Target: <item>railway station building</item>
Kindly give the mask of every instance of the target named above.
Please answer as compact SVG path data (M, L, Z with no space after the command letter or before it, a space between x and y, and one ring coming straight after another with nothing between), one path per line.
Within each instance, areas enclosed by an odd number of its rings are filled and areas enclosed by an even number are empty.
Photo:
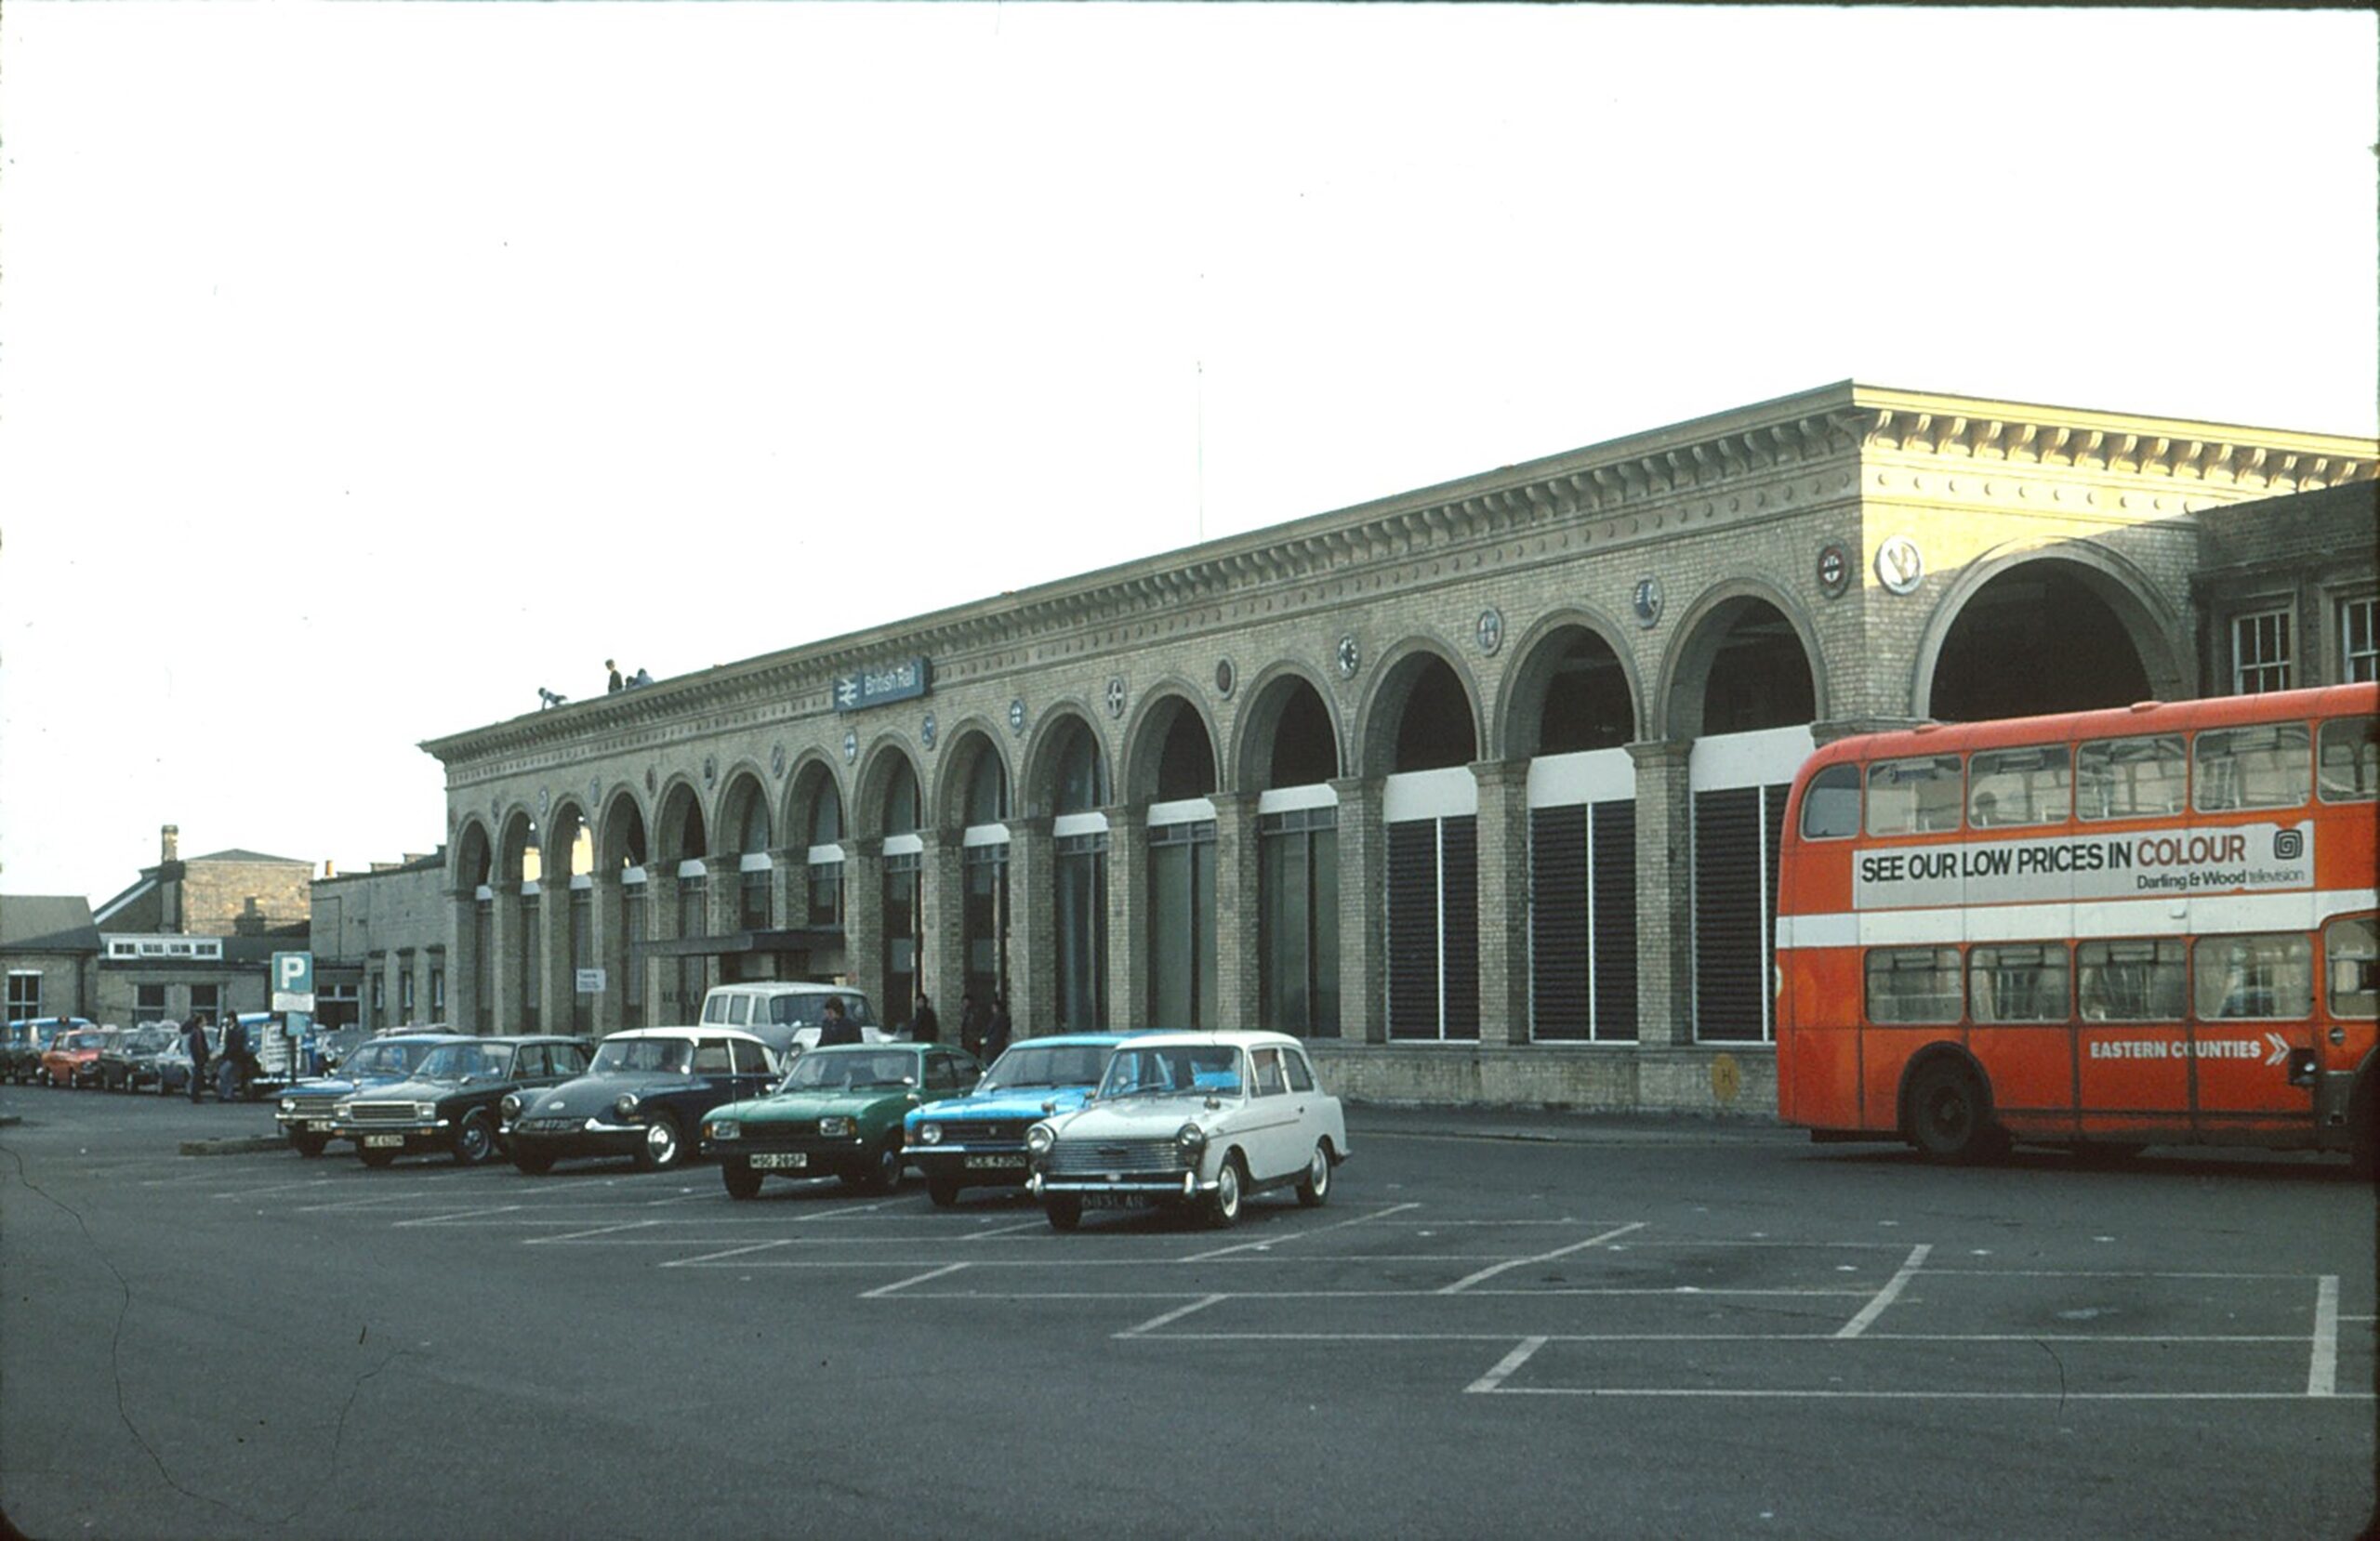
M1005 995L1019 1035L1098 1027L1261 1025L1303 1034L1342 1091L1369 1100L1759 1113L1775 1108L1769 951L1777 839L1787 784L1814 744L1861 731L2373 677L2373 440L1879 389L1847 381L429 741L446 775L445 939L452 1020L487 1031L591 1031L689 1020L710 983L782 976L847 982L899 1023L921 987L953 1035L962 994Z

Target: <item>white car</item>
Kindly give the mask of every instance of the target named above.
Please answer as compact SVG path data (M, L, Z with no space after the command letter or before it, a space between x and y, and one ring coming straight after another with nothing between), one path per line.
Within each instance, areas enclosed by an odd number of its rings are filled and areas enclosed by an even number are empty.
M717 985L707 993L700 1014L700 1023L745 1028L760 1037L782 1061L817 1046L826 1001L830 997L841 1000L848 1019L860 1028L863 1043L893 1042L893 1036L876 1024L866 994L850 987L802 981L750 981Z
M1028 1191L1041 1201L1053 1229L1073 1230L1086 1208L1131 1208L1161 1204L1195 1208L1213 1226L1233 1224L1248 1194L1293 1187L1302 1205L1321 1205L1329 1194L1334 1167L1350 1154L1342 1104L1322 1087L1299 1040L1268 1031L1144 1034L1116 1047L1094 1098L1078 1112L1046 1118L1027 1130Z

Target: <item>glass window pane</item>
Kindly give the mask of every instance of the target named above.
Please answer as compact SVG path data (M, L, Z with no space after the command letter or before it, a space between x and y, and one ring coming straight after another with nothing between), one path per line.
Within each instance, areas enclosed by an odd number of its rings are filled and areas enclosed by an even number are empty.
M1859 832L1860 772L1856 763L1828 766L1814 776L1805 790L1800 830L1804 838L1827 839L1850 837Z
M2185 990L2185 943L2176 939L2085 942L2076 947L2076 968L2081 1014L2085 1021L2174 1021L2183 1015Z
M2325 929L2326 991L2330 1012L2335 1017L2368 1020L2375 1018L2375 991L2380 989L2380 975L2376 975L2375 959L2380 957L2380 929L2372 914L2337 917Z
M1866 958L1867 1001L1869 1021L1880 1024L1948 1024L1961 1021L1960 955L1955 948L1871 949Z
M2128 819L2162 816L2182 811L2186 802L2187 761L2184 743L2180 735L2156 735L2084 743L2078 751L2075 775L2076 812L2083 820Z
M1968 955L1969 1006L1972 1018L1976 1022L2063 1022L2069 1019L2069 958L2064 943L2043 942L1974 947Z
M1972 757L1969 769L1969 822L1977 827L2025 826L2065 822L2069 813L2071 769L2069 749L2063 745L2043 745L2004 750L1978 751Z
M2195 739L2194 804L2200 812L2302 806L2309 795L2311 776L2310 733L2304 723L2281 723L2245 728L2203 731Z
M1867 782L1867 829L1871 836L1891 836L1954 830L1960 827L1963 794L1958 756L1941 756L1878 762L1869 768Z
M2322 724L2320 731L2320 797L2326 801L2373 800L2380 792L2380 731L2374 731L2380 719L2369 715L2334 719Z
M2193 950L2193 984L2197 1017L2203 1021L2302 1019L2310 1012L2312 989L2311 942L2304 934L2281 934L2205 937L2198 940Z

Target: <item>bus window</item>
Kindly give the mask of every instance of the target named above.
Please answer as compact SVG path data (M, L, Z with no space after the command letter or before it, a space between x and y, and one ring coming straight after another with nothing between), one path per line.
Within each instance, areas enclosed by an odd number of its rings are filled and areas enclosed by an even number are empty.
M2370 1020L2380 1015L2374 1005L2380 998L2380 977L2375 976L2375 959L2380 959L2380 929L2372 915L2336 917L2325 929L2326 992L2330 1012L2336 1017Z
M2380 795L2380 732L2374 730L2380 719L2370 715L2334 719L2322 724L2320 731L2320 784L2321 798L2326 802L2368 801Z
M2195 808L2203 812L2297 807L2306 801L2310 792L2311 767L2310 736L2305 723L2281 723L2245 728L2202 731L2195 738Z
M2076 769L2076 804L2078 815L2084 820L2125 819L2171 815L2184 810L2188 761L2180 735L2157 735L2083 743L2078 750Z
M1975 753L1969 766L1969 823L1977 827L2018 826L2063 823L2068 817L2070 800L2070 754L2065 745L2047 745Z
M1860 770L1855 763L1829 766L1813 775L1804 793L1801 816L1801 833L1804 838L1819 839L1847 838L1858 835L1859 823Z
M1963 798L1960 760L1955 755L1876 762L1869 768L1867 782L1867 832L1871 836L1896 836L1959 829Z
M2026 943L1973 947L1968 955L1969 1007L1972 1020L1978 1023L2065 1022L2069 1015L2069 968L2066 946L2060 943Z
M2312 989L2311 944L2303 933L2200 937L2193 951L2193 991L2197 1016L2202 1021L2303 1019L2310 1011Z
M1960 1021L1962 999L1959 953L1953 948L1871 949L1866 957L1866 996L1869 1020L1878 1024L1951 1024Z
M2177 939L2082 942L2076 947L2076 968L2081 1013L2085 1021L2175 1021L2183 1016L2185 998L2185 945Z

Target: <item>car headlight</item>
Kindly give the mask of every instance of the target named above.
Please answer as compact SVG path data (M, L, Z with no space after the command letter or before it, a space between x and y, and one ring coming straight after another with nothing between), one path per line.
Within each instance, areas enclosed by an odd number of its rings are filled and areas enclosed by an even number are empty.
M499 1105L500 1116L507 1121L517 1119L522 1110L522 1102L518 1094L508 1093L501 1100Z
M733 1140L740 1139L740 1122L734 1120L715 1120L704 1125L705 1138L720 1140Z
M1194 1122L1184 1124L1177 1133L1176 1139L1183 1151L1194 1156L1205 1147L1208 1138L1205 1131Z
M430 1120L435 1118L437 1111L436 1103L431 1102L417 1102L413 1105L414 1117L418 1120Z
M944 1139L944 1129L940 1124L932 1122L923 1122L918 1127L918 1139L920 1143L926 1145L939 1144Z
M625 1119L633 1117L641 1105L639 1097L633 1092L621 1094L615 1100L613 1106L615 1113L618 1118Z
M298 1101L294 1099L284 1098L279 1104L279 1111L284 1113L295 1113L298 1110Z
M851 1135L853 1131L853 1121L848 1116L832 1116L820 1119L819 1133L824 1137L842 1137Z
M334 1103L332 1110L333 1116L338 1118L345 1118L350 1115L351 1110L351 1101L345 1100Z
M1036 1123L1025 1133L1025 1143L1027 1151L1036 1155L1046 1155L1053 1146L1055 1138L1054 1129L1046 1123Z

